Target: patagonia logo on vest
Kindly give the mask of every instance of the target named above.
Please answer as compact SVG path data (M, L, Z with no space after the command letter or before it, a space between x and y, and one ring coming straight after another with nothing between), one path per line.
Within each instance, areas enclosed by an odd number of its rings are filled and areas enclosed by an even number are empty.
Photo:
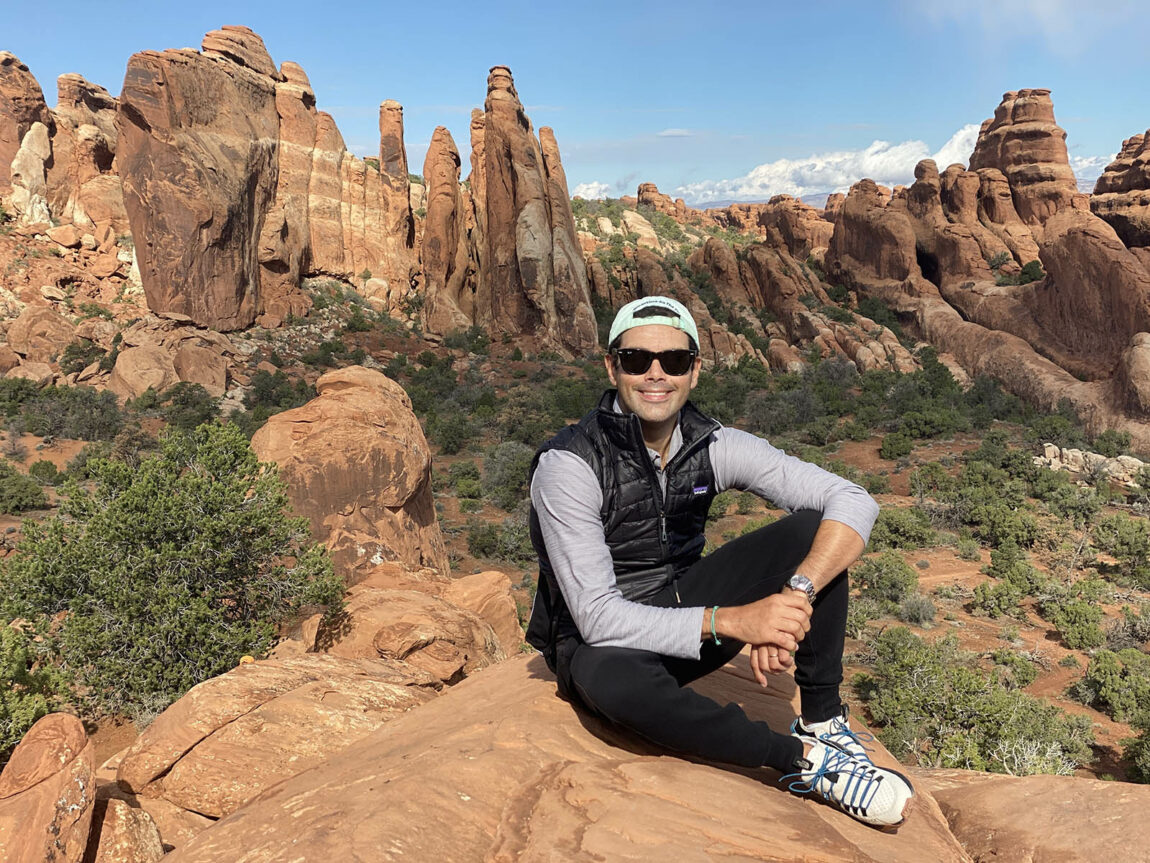
M706 493L709 489L708 485L694 486L692 490L692 495L695 496Z

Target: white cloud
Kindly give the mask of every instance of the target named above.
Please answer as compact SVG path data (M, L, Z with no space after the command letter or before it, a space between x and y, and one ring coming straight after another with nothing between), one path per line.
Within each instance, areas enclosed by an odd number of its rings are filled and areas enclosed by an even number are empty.
M603 182L595 181L578 184L571 192L572 197L580 197L586 200L594 200L606 197L612 189L611 185Z
M690 137L694 134L690 130L679 128L668 128L656 133L656 137Z
M1107 165L1114 160L1116 153L1108 156L1071 156L1069 161L1076 178L1079 191L1091 193L1097 180L1104 171Z
M817 154L801 159L783 159L757 166L745 175L733 179L706 181L684 185L675 190L675 195L695 204L723 200L765 200L776 194L788 194L796 197L846 191L861 178L869 178L888 186L912 183L914 167L921 159L934 158L941 170L953 163L967 163L979 130L979 124L970 124L960 128L934 155L923 141L915 140L894 144L877 140L865 149Z

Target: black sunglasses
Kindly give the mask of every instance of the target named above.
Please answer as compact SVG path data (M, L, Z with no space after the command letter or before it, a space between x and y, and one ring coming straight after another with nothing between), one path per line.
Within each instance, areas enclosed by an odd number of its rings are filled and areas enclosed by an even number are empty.
M620 368L626 374L637 375L646 373L656 358L665 373L672 376L680 376L689 372L697 355L696 351L688 349L676 349L654 352L645 349L631 348L619 348L614 351Z

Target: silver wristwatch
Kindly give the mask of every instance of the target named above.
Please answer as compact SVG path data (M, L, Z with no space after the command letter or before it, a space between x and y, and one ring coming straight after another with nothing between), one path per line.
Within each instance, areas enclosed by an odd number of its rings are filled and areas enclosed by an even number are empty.
M806 576L800 573L794 573L786 583L786 586L794 590L803 592L807 595L809 602L813 605L816 595L815 587L812 581Z

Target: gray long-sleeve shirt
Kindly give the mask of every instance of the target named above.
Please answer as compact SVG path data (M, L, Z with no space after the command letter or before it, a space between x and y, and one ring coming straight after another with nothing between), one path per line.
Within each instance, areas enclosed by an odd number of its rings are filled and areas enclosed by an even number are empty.
M704 608L660 608L624 600L616 584L612 560L601 521L602 491L592 468L580 456L560 449L542 454L531 484L531 497L551 563L567 605L584 640L589 644L643 649L674 657L698 658ZM878 513L878 505L860 486L785 453L758 437L739 430L722 427L716 431L708 447L717 492L733 488L752 492L788 511L807 509L822 511L823 518L848 524L866 542ZM676 428L667 454L668 462L682 445L682 433ZM661 482L666 486L658 451L647 449Z

